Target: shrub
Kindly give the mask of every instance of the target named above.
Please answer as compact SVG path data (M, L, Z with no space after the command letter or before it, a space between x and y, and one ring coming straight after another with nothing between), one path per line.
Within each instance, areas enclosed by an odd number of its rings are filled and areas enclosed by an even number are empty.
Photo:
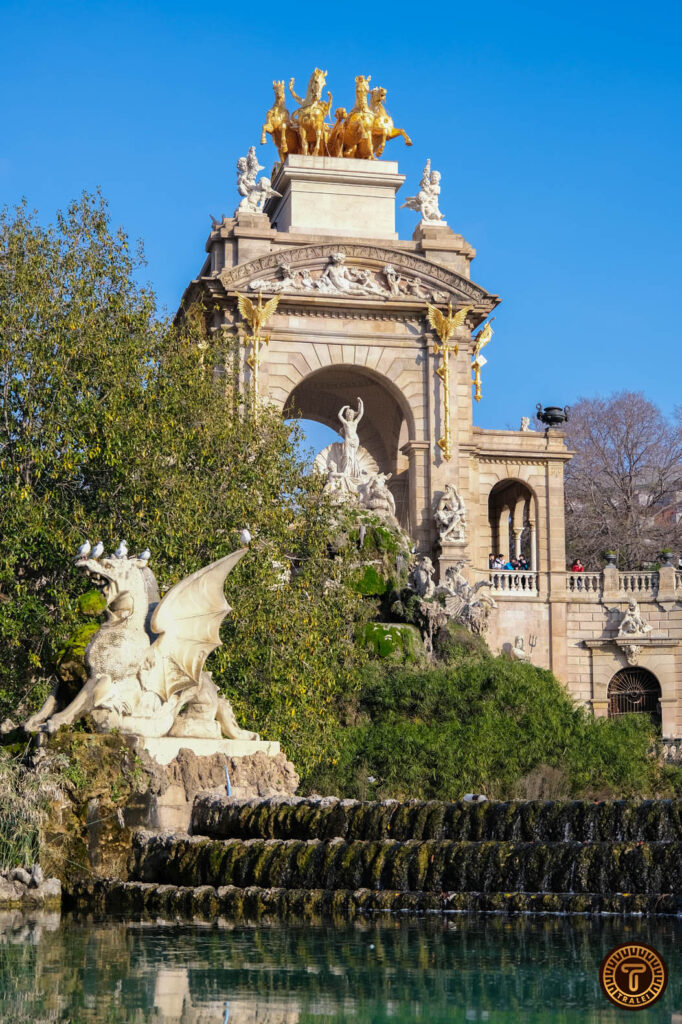
M376 779L372 793L378 797L458 800L467 791L485 792L491 798L510 799L532 790L553 795L642 795L656 793L674 784L672 773L665 772L651 755L652 725L638 715L616 720L594 719L586 710L575 706L568 693L550 672L504 658L462 654L462 644L456 656L462 659L458 665L423 669L393 668L374 663L365 670L359 693L357 722L343 730L336 768L313 777L318 790L357 797L368 776Z

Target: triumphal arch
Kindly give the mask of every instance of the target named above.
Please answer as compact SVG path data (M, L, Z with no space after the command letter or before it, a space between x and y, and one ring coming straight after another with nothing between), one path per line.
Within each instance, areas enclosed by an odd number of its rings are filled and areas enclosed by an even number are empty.
M275 101L262 128L262 142L270 134L279 154L270 176L262 177L255 146L236 164L240 202L233 216L213 221L203 266L186 291L183 303L202 300L212 330L240 335L252 344L241 347L241 373L260 399L276 403L286 417L300 415L340 430L339 413L343 408L363 409L355 428L362 454L389 488L397 519L441 575L457 564L472 582L487 580L496 604L488 634L492 647L519 649L515 639L522 637L536 664L552 668L598 714L607 714L609 678L628 666L628 654L618 644L604 599L625 605L633 593L605 573L575 581L566 568L564 526L564 466L570 455L559 429L533 430L525 418L518 430L489 430L472 426L473 401L485 396L485 365L505 338L489 326L499 297L471 278L475 249L444 219L440 175L427 163L421 180L401 202L416 213L413 236L401 239L396 231L396 203L405 180L395 159L399 147L411 143L404 130L395 128L385 106L386 90L370 87L369 75L355 78L355 106L331 111L332 99L323 100L326 73L316 68L303 98L288 84L297 109L287 110L284 81L273 82ZM664 735L682 735L682 682L672 633L668 647L639 645L642 665L651 660L661 687ZM660 592L682 620L682 584L673 571ZM525 570L489 569L489 554L523 558ZM439 513L452 499L458 510L455 530ZM632 584L641 600L654 598L653 583Z

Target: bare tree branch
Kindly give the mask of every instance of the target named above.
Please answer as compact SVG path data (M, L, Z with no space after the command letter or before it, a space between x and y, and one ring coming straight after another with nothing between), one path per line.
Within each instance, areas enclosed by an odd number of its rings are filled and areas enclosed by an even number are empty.
M657 560L662 549L670 548L682 554L682 412L678 410L674 421L666 419L659 408L638 392L618 392L607 398L581 399L572 408L567 430L567 444L577 452L567 468L565 489L567 545L569 558L580 557L588 568L600 568L605 550L616 550L620 569L638 568Z

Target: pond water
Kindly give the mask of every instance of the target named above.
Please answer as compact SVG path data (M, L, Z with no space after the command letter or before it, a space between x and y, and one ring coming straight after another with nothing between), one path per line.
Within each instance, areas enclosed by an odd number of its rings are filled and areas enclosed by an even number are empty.
M86 1024L121 1022L172 1024L299 1024L349 1021L400 1024L407 1021L450 1022L623 1022L630 1014L607 1004L598 983L598 967L605 953L619 942L637 939L655 946L668 961L670 977L666 994L652 1009L637 1012L634 1021L682 1023L682 921L527 917L449 917L413 923L386 919L348 926L281 924L230 927L107 921L89 922L57 917L28 920L0 914L0 1020L5 1024L52 1021Z

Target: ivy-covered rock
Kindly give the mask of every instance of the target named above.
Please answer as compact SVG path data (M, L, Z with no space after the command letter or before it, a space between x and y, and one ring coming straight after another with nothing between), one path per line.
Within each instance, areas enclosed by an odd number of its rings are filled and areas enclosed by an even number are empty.
M374 657L385 659L398 664L410 664L425 663L426 655L421 636L418 630L413 626L407 624L371 622L365 625L358 635L358 640L368 648Z

